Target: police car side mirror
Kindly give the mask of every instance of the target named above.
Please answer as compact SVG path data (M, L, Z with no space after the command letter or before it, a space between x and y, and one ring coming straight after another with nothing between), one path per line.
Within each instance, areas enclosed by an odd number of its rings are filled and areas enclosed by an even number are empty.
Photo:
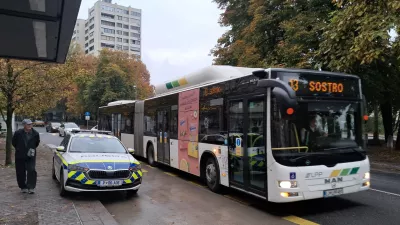
M63 146L59 146L55 149L59 152L65 152L65 147Z
M134 153L134 149L132 148L128 148L128 152L132 154Z

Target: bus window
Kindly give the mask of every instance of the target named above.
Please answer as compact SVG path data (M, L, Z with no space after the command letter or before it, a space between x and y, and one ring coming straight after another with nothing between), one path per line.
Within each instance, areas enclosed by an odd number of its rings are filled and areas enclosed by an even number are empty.
M223 109L223 101L222 97L217 99L213 99L205 101L200 103L200 119L199 123L200 127L200 134L199 136L200 142L205 143L219 145L224 145L226 137L222 134L224 129L223 124L224 124Z

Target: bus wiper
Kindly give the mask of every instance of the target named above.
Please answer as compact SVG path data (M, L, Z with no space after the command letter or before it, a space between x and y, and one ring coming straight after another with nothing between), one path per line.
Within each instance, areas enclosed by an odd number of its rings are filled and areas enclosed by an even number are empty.
M292 158L288 160L292 162L293 162L293 163L300 159L302 159L310 156L314 156L327 155L326 153L321 152L319 153L307 153L304 155L300 156L296 158Z
M337 147L339 148L334 148L324 149L327 150L340 150L349 149L353 151L354 152L355 152L364 157L365 155L365 154L359 151L354 147Z

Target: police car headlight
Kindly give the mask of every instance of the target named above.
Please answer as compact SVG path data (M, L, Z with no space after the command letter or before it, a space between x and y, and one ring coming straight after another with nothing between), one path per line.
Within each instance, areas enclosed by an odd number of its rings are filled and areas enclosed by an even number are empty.
M68 168L70 171L77 171L86 172L90 169L88 168L79 166L72 164L73 165L69 165Z
M141 165L140 164L136 164L136 165L129 168L130 171L135 172L139 170L141 170Z
M278 183L279 187L284 188L297 188L297 182L295 181L279 181Z

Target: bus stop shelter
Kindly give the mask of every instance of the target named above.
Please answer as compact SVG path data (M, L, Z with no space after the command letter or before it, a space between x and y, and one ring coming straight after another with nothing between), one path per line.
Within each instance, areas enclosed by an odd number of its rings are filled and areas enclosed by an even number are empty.
M80 6L82 0L2 0L0 3L0 58L6 58L43 61L60 63L64 63L67 55Z

